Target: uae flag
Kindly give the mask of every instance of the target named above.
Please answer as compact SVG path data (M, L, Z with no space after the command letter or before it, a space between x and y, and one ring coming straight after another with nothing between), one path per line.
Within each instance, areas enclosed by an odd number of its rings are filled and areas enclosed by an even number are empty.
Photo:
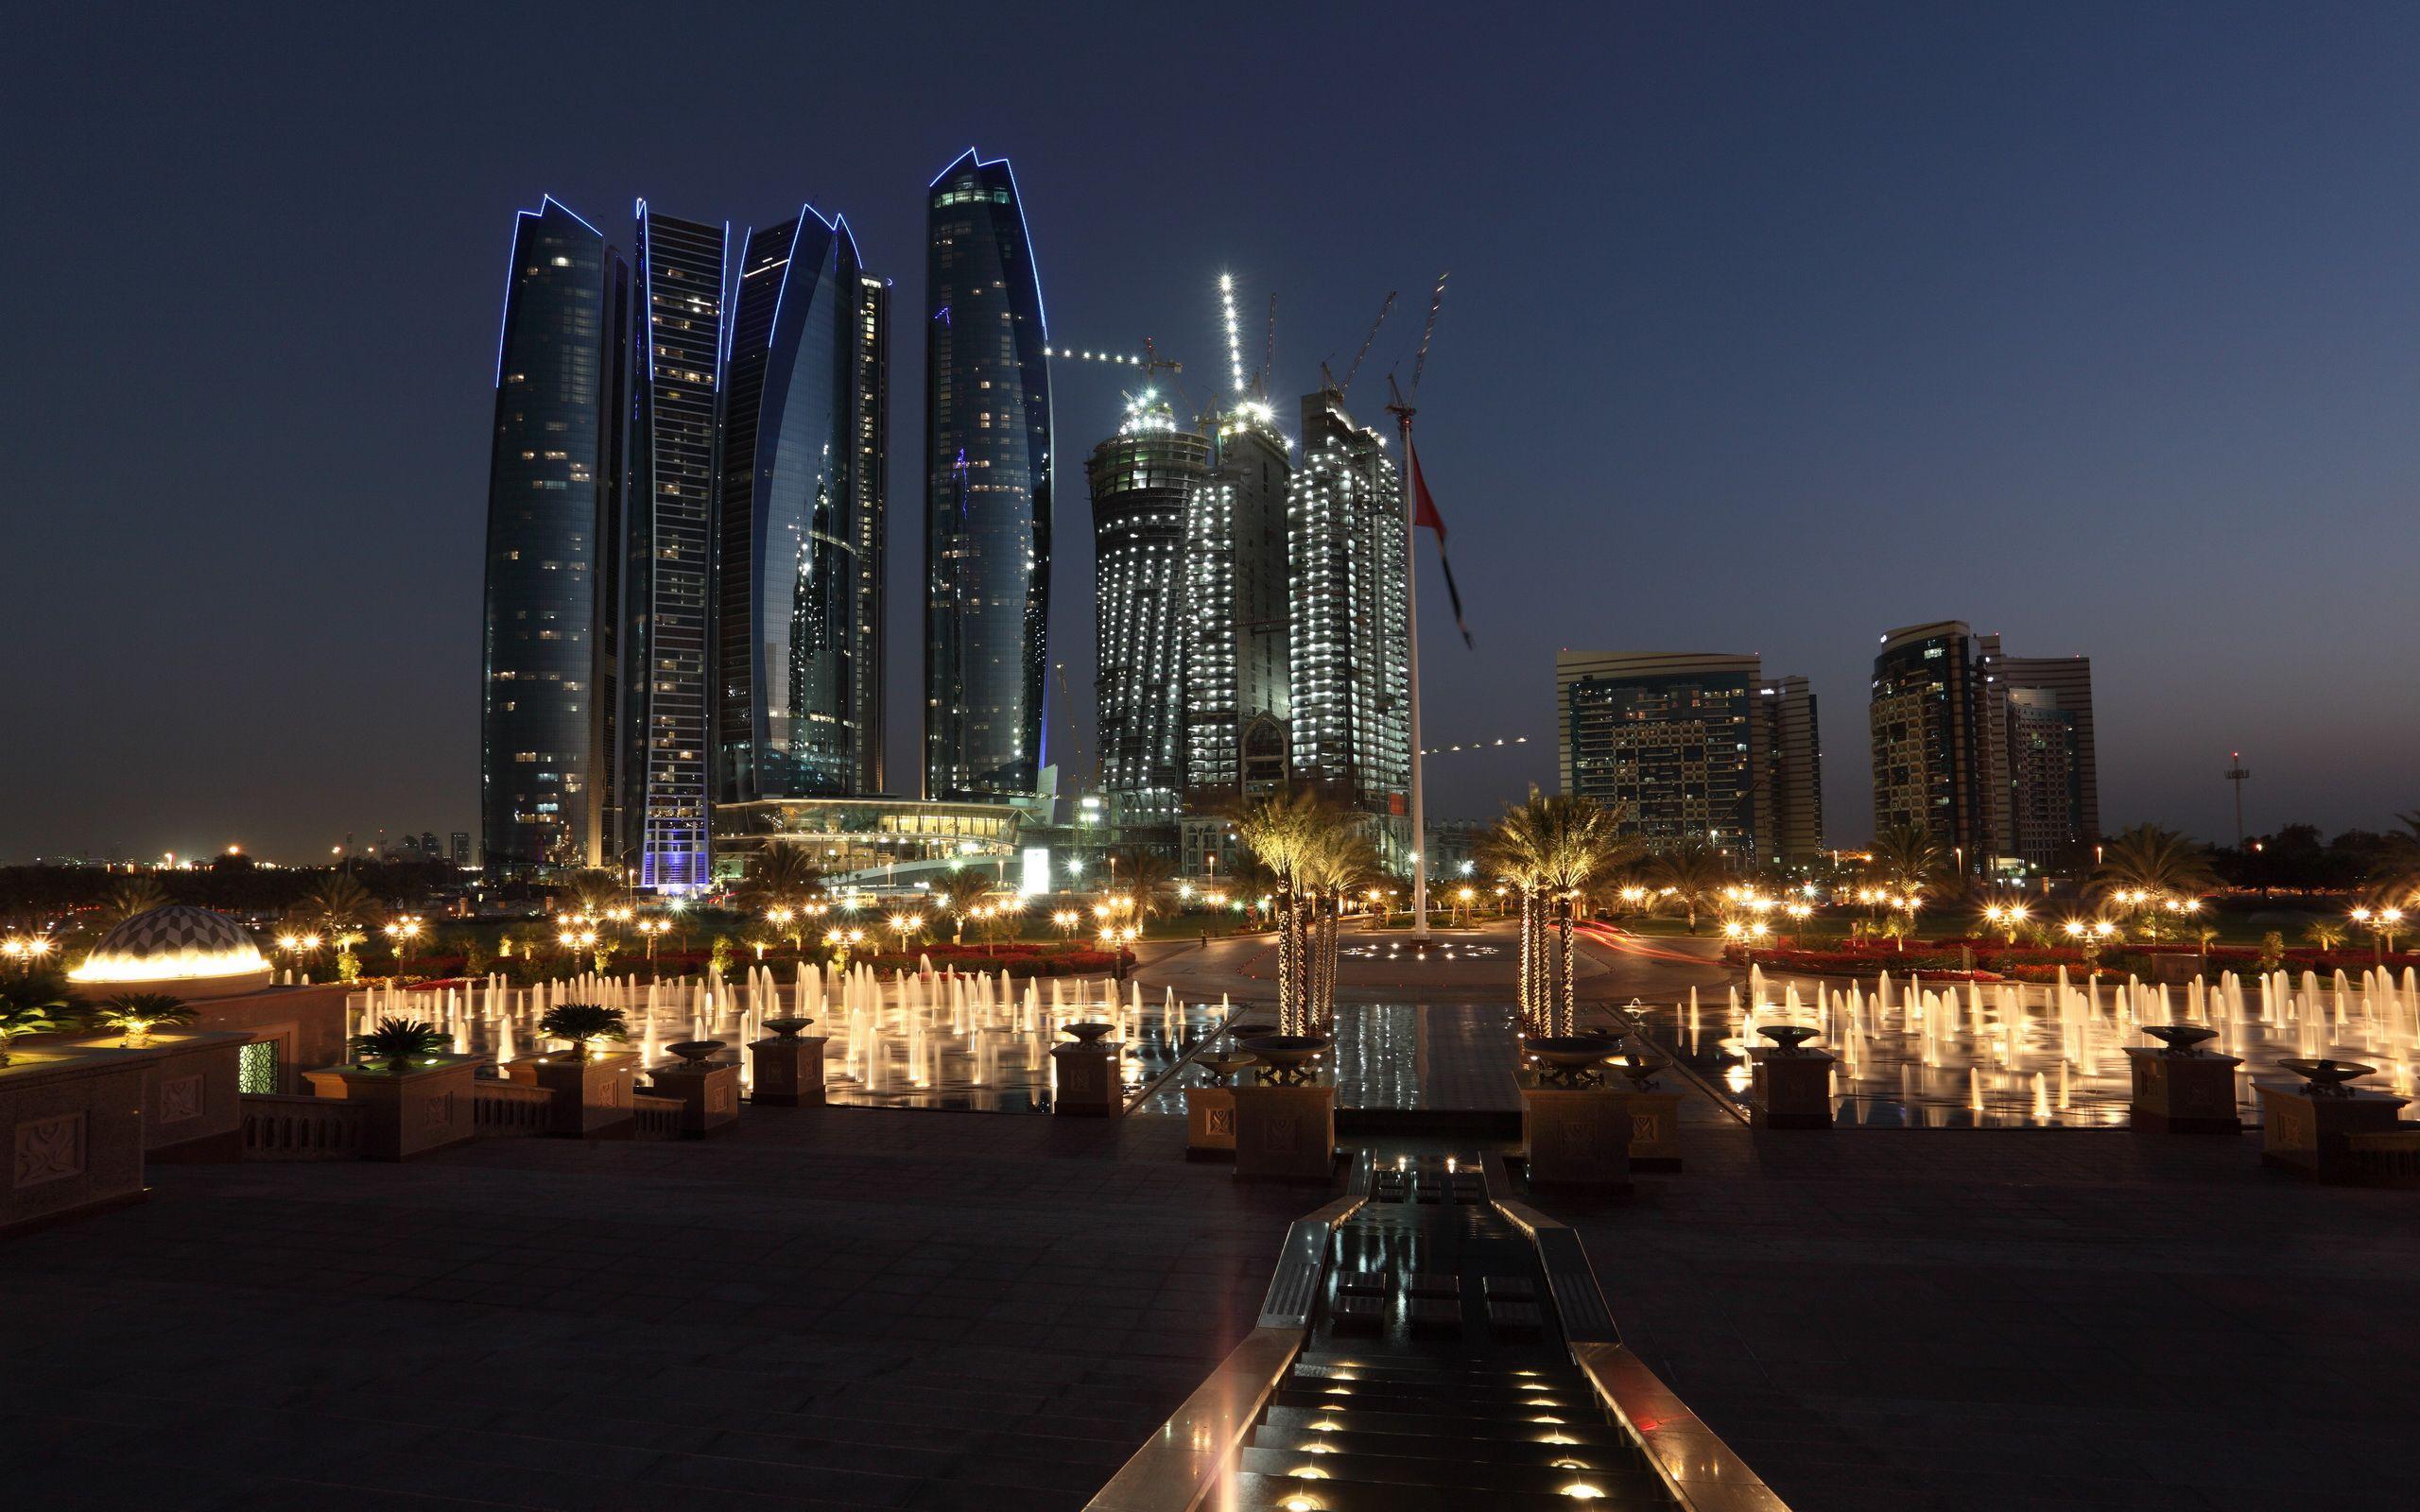
M1428 528L1434 533L1443 577L1459 629L1467 646L1474 646L1446 552L1446 529L1426 485L1416 454L1407 434L1407 455L1413 492L1415 526Z

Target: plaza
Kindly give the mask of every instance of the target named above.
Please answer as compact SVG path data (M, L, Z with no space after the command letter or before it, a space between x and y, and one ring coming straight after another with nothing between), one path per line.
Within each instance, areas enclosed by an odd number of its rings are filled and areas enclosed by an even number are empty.
M1186 1125L1166 1099L1141 1098L1123 1118L868 1106L752 1109L713 1141L481 1139L410 1163L293 1162L155 1167L147 1202L13 1237L0 1247L9 1379L36 1384L6 1409L15 1507L1084 1507L1259 1328L1288 1228L1329 1197L1320 1187L1239 1181L1226 1165L1186 1160ZM1455 1199L1560 1219L1584 1246L1618 1340L1789 1508L2225 1507L2319 1491L2335 1507L2401 1506L2407 1494L2381 1452L2405 1442L2417 1366L2386 1342L2420 1324L2410 1193L2322 1186L2261 1165L2251 1135L2211 1141L2089 1128L1754 1130L1713 1082L1681 1072L1684 1171L1634 1174L1621 1201L1498 1187L1507 1142L1470 1132L1469 1115L1519 1118L1521 1074L1507 1022L1504 958L1466 949L1455 962L1344 956L1335 1066L1348 1185L1356 1170L1461 1151ZM1146 1004L1250 1005L1266 990L1270 944L1249 937L1148 952L1136 983ZM1588 947L1580 979L1589 1024L1617 1023L1632 998L1718 997L1737 977L1718 963ZM1283 1471L1286 1400L1356 1350L1336 1291L1237 1462L1239 1506ZM1328 1288L1409 1241L1383 1236L1431 1210L1386 1207L1384 1184L1339 1235ZM1355 1109L1443 1114L1463 1132L1352 1131ZM1188 1049L1215 1040L1216 1011L1175 1021ZM1615 1504L1669 1504L1633 1470ZM1501 1239L1464 1267L1503 1270ZM1500 1333L1473 1359L1516 1359Z

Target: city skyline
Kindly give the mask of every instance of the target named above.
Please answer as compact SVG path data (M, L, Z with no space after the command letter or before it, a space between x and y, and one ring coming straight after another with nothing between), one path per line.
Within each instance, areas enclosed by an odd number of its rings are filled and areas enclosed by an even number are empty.
M2414 55L2408 25L2245 27L2222 43L2168 17L2094 24L2071 9L2020 21L1899 15L1890 28L1933 69L1924 81L1868 58L1871 32L1772 14L1737 34L1655 13L1603 22L1616 167L1599 204L1569 205L1518 146L1559 139L1555 89L1512 88L1504 47L1458 32L1377 42L1390 69L1452 54L1469 93L1498 107L1475 155L1438 122L1322 119L1319 159L1284 147L1301 123L1245 124L1214 173L1263 214L1138 192L1150 152L1079 130L1043 99L969 107L880 69L827 107L882 126L845 156L792 128L737 164L703 126L645 142L626 106L529 77L536 30L508 19L467 61L465 121L337 125L428 65L417 42L337 91L304 41L169 26L135 40L103 114L31 82L27 97L94 129L41 155L36 198L109 246L133 203L235 251L169 314L142 289L107 299L123 260L16 249L18 284L58 291L30 314L26 340L83 352L54 321L98 319L97 351L144 350L109 390L162 426L158 447L94 445L95 370L29 396L28 422L63 442L27 459L25 561L53 564L12 595L35 632L11 701L46 708L63 685L115 687L78 730L93 754L65 772L30 748L7 767L18 790L0 856L247 846L302 859L347 828L474 829L478 712L467 697L487 458L476 438L496 343L498 225L545 192L589 215L658 192L666 205L777 215L800 195L858 210L872 266L913 266L916 185L972 139L1017 160L1061 339L1130 351L1152 334L1215 387L1214 283L1232 268L1250 310L1277 291L1279 393L1305 391L1320 358L1349 359L1380 293L1456 270L1423 401L1424 464L1451 516L1477 654L1429 616L1423 657L1431 747L1528 734L1518 755L1441 758L1430 766L1432 812L1476 817L1551 772L1551 647L1720 644L1806 672L1834 710L1824 746L1826 833L1862 835L1870 801L1857 696L1876 628L1950 614L2096 663L2102 823L2154 819L2230 838L2229 750L2244 752L2249 826L2381 827L2409 805L2411 617L2384 552L2417 470L2396 419L2414 399L2410 315L2389 264L2407 229L2372 208L2328 239L2277 233L2391 201L2350 145L2401 129L2384 94L2313 83ZM171 109L250 139L248 115L181 82L170 59L238 48L287 109L243 163L185 188L133 136ZM228 444L254 422L202 375L239 311L269 309L264 358L295 375L270 470ZM342 139L395 175L355 211L405 231L351 250L341 284L320 209L293 197ZM1061 497L1051 662L1090 664L1090 545ZM1126 374L1055 363L1059 470L1110 431ZM571 146L467 157L447 147L536 99L579 112ZM1530 278L1552 209L1611 256L1608 277L1578 300ZM892 709L915 707L912 663L915 551L892 552ZM1365 206L1327 215L1305 164L1341 151L1375 174ZM2252 142L2227 114L2248 80L2294 105L2290 128ZM2121 91L2107 55L2171 63L2156 106ZM290 300L253 284L270 240L292 247ZM1292 62L1240 89L1273 107L1303 76ZM1401 315L1379 338L1364 384L1403 359ZM1040 36L1014 54L1042 81L1064 65ZM902 789L912 721L892 718L890 786ZM1989 106L2040 129L2023 145L1991 126ZM1726 132L1699 132L1708 97L1736 106ZM1322 19L1322 42L1357 46L1355 18ZM365 280L389 295L326 320ZM920 391L907 342L892 400ZM164 715L183 733L171 755L148 733ZM1188 107L1214 97L1191 77L1171 83ZM901 423L898 476L923 464ZM1911 276L1870 280L1877 251ZM207 582L210 635L190 633Z

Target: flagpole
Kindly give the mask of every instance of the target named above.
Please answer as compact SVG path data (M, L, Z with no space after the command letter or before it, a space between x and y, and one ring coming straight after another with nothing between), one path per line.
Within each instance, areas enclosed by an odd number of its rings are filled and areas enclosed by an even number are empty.
M1403 447L1402 487L1405 531L1407 634L1409 648L1409 713L1410 754L1410 809L1413 876L1413 941L1426 941L1430 937L1427 900L1427 862L1425 823L1425 797L1417 600L1416 510L1412 494L1414 468L1411 438L1412 410L1407 405L1397 408Z

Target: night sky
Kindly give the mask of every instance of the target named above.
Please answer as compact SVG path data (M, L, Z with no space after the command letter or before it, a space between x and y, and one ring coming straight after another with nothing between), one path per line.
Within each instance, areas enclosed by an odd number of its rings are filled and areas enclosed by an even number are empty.
M1447 520L1478 651L1454 638L1432 561L1422 582L1431 743L1530 735L1529 746L1431 763L1432 812L1478 816L1553 771L1552 658L1557 646L1760 651L1769 674L1807 673L1823 702L1829 838L1869 833L1864 680L1881 630L1943 616L2004 632L2011 654L2095 657L2103 816L2232 838L2226 753L2244 750L2252 825L2378 826L2420 800L2413 497L2420 475L2420 11L2394 6L1771 6L1058 8L982 6L394 9L357 27L342 6L14 10L2 49L9 124L7 627L0 856L248 847L303 861L352 831L475 829L482 547L496 325L513 213L550 192L627 243L631 200L744 228L816 205L847 214L870 265L901 284L893 337L891 709L912 716L920 676L923 187L970 143L1016 163L1055 344L1172 351L1197 401L1219 383L1216 276L1238 277L1255 367L1268 292L1278 292L1278 387L1288 400L1348 361L1387 289L1403 297L1350 398L1373 421L1440 267L1454 272L1420 404L1424 459ZM1092 613L1083 455L1114 423L1123 373L1058 368L1059 556L1053 656L1087 702ZM917 769L914 726L890 731L894 786Z

